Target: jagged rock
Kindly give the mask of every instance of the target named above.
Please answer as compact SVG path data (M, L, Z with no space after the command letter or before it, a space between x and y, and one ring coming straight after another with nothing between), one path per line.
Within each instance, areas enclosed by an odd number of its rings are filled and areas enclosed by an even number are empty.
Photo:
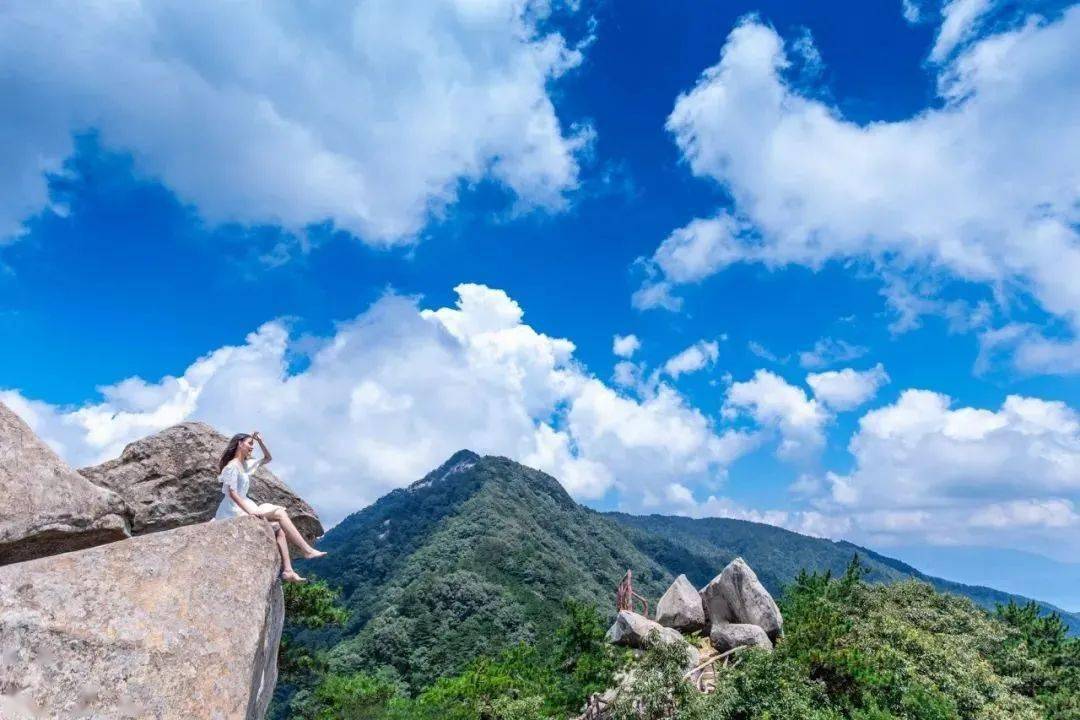
M656 620L662 625L683 632L692 632L700 630L705 626L705 615L702 600L697 590L690 582L685 575L679 575L658 602L656 610Z
M129 537L128 511L121 497L89 482L69 467L8 407L0 402L0 565L84 548Z
M715 650L722 653L739 646L757 646L770 651L773 649L773 644L763 629L757 625L737 623L715 623L710 630L710 641Z
M229 440L208 425L198 422L184 422L127 445L119 458L91 467L83 468L78 471L91 482L117 492L133 511L132 533L136 535L204 522L212 518L222 497L217 466ZM264 467L253 475L249 496L258 503L273 503L285 507L299 530L309 541L322 535L324 530L314 510Z
M700 592L706 608L710 623L714 626L721 623L748 623L761 627L773 642L782 634L783 620L777 605L746 562L740 558L736 558Z
M245 517L148 535L77 552L0 567L0 702L7 700L5 718L20 718L12 708L22 705L27 717L120 719L263 718L276 681L276 657L283 615L278 552L268 524L258 518Z

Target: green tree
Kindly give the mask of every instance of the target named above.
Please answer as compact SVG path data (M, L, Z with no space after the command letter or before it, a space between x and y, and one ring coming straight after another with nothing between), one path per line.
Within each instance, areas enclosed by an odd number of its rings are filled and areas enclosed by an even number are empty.
M1047 720L1080 720L1080 639L1068 637L1067 628L1061 618L1055 613L1042 614L1038 605L1033 602L1022 605L1012 601L1005 605L998 605L995 616L1014 631L1003 645L997 657L1000 667L1013 673L1018 679L1017 690L1043 705Z

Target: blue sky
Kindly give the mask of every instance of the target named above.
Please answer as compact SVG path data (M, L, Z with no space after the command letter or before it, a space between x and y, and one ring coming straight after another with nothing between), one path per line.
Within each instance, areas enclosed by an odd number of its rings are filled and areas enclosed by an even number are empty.
M0 395L76 466L111 457L130 440L186 418L206 419L228 433L258 424L274 446L279 471L332 521L418 476L462 445L515 457L553 472L580 499L598 508L745 517L888 548L1003 547L1068 560L1080 549L1080 367L1077 220L1080 135L1076 127L1080 11L1063 4L954 0L950 3L648 2L467 2L424 4L365 2L300 14L286 2L259 9L166 10L149 1L135 10L63 18L33 2L0 10L6 93L0 211L0 339ZM613 337L634 334L641 346L626 359L613 354ZM665 362L693 346L681 372Z

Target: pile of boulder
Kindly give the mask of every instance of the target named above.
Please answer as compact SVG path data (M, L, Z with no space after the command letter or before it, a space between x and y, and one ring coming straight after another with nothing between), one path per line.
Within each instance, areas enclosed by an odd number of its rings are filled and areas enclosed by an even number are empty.
M256 720L264 716L276 682L276 658L283 618L280 560L269 524L252 516L208 523L221 497L215 463L228 440L201 423L185 423L129 445L118 459L76 473L17 415L0 402L0 718L240 718ZM268 472L260 469L251 488L252 499L287 506L301 532L313 538L324 532L312 508Z
M657 603L654 620L629 610L621 610L606 637L610 643L637 648L643 648L653 632L661 643L687 642L686 635L707 633L709 644L705 649L713 654L722 654L743 646L752 646L771 651L774 643L782 634L783 620L776 603L743 558L736 558L700 591L683 575L679 575ZM701 657L701 648L695 643L690 643L689 661L695 666Z
M740 648L755 648L769 652L783 632L783 620L777 605L743 558L736 558L702 589L697 590L685 575L679 575L658 601L654 620L630 610L621 610L607 634L607 640L614 644L642 650L651 642L684 645L686 650L686 680L703 692L712 692L717 668ZM635 681L636 669L631 669L618 678L618 684L603 693L591 696L579 720L602 720L609 717L613 704Z
M736 558L702 589L698 591L684 575L679 575L658 602L654 620L629 610L620 611L607 636L610 643L638 648L643 647L650 634L655 631L661 642L685 642L684 635L702 633L707 629L711 649L717 653L724 653L740 646L752 646L772 651L773 643L782 635L783 619L775 602L743 558Z

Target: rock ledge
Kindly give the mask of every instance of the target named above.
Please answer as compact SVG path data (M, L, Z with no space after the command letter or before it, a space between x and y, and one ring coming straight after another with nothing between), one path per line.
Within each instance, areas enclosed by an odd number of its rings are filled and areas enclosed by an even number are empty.
M0 708L6 718L22 720L14 708L23 707L27 717L61 717L189 719L202 718L255 720L264 716L276 681L276 657L283 615L278 553L268 524L256 518L246 517L182 528L0 568Z

